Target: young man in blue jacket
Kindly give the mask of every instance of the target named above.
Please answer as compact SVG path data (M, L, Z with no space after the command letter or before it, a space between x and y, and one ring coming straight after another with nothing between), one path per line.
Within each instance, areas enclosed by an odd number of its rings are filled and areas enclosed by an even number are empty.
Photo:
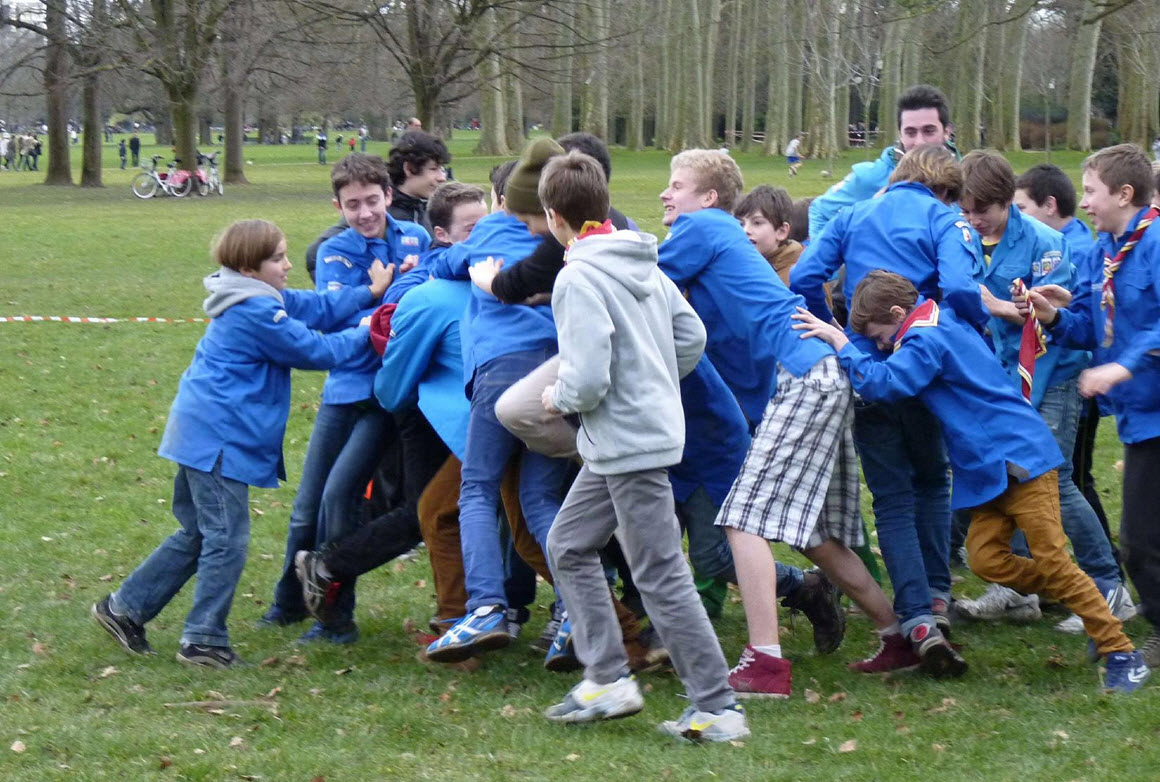
M963 158L964 185L960 203L964 216L980 236L979 248L984 262L975 274L992 317L987 328L996 354L1012 381L1047 423L1066 462L1058 470L1062 524L1081 568L1092 578L1117 617L1125 621L1135 616L1135 608L1121 578L1118 565L1099 520L1072 480L1072 461L1080 403L1077 376L1089 364L1089 353L1043 342L1039 347L1033 328L1011 299L1013 287L1055 284L1073 291L1077 277L1068 246L1061 233L1025 215L1011 203L1015 193L1015 175L1009 163L995 151L974 150ZM958 602L957 613L974 618L998 618L1006 606L1020 606L1036 597L1020 595L1001 585L992 585L990 599ZM1072 616L1056 625L1061 631L1079 634L1084 630L1079 616ZM1025 540L1017 536L1012 548L1017 554L1028 556Z
M262 619L265 624L283 625L302 621L307 615L293 561L298 550L310 550L341 536L356 524L358 501L374 470L391 430L391 420L374 399L373 384L380 362L369 342L361 353L331 371L323 387L321 403L307 449L302 478L291 511L283 573L275 588L273 604ZM355 153L345 157L334 166L331 175L335 207L351 226L322 244L315 276L318 291L332 291L365 284L368 269L377 261L398 270L430 242L426 231L416 224L396 221L386 213L391 201L390 181L382 158ZM354 582L347 582L332 624L316 623L301 639L307 641L320 639L336 643L353 643L359 636L354 619ZM380 301L376 301L357 317L371 314Z
M1105 396L1115 413L1119 437L1126 447L1120 537L1125 566L1141 597L1141 611L1154 628L1143 650L1149 663L1160 664L1160 523L1156 523L1160 499L1160 435L1160 231L1155 222L1160 210L1150 205L1153 183L1150 163L1142 149L1126 143L1101 150L1084 161L1082 206L1089 214L1098 233L1096 247L1081 265L1073 300L1063 309L1066 292L1050 286L1030 290L1029 300L1052 341L1066 347L1094 350L1093 367L1079 375L1079 392L1086 397Z
M1047 426L1015 388L980 334L951 308L921 297L913 285L900 275L876 269L860 281L851 304L850 323L854 331L873 341L889 357L881 361L858 349L842 331L802 309L795 317L803 338L819 337L833 346L857 393L871 400L917 399L929 408L944 427L954 478L953 505L971 509L972 517L967 542L971 569L983 579L1006 585L1022 593L1049 593L1079 614L1097 655L1106 657L1106 689L1127 694L1140 689L1150 672L1092 580L1077 567L1068 554L1059 512L1057 469L1064 461ZM1033 559L1013 554L1009 543L1016 529L1024 531Z
M809 246L791 273L791 290L804 296L810 311L827 323L833 317L826 303L824 286L842 264L846 264L845 301L850 302L856 285L872 270L885 269L905 275L925 296L939 301L981 332L990 318L972 274L980 262L972 229L957 210L947 205L957 200L962 184L962 171L954 156L941 145L922 145L908 152L895 169L885 194L843 210ZM896 402L858 402L855 406L855 436L866 482L873 496L873 509L882 553L894 590L894 605L905 634L920 648L949 631L950 571L950 504L946 454L937 419L917 400L904 399ZM859 346L872 355L877 349L863 340ZM910 665L905 656L897 663Z
M283 232L265 220L235 222L215 240L213 255L222 269L203 280L210 295L203 304L211 321L179 386L158 453L178 464L171 510L182 526L139 565L118 590L91 607L91 615L130 654L152 654L143 626L157 615L196 572L198 582L176 659L185 664L227 669L240 661L229 644L226 621L245 561L249 538L248 486L275 488L285 476L281 447L290 403L290 369L332 369L360 353L368 343L368 329L360 324L336 334L320 334L315 329L340 329L384 292L392 273L376 261L367 270L369 284L323 294L285 289L290 264Z

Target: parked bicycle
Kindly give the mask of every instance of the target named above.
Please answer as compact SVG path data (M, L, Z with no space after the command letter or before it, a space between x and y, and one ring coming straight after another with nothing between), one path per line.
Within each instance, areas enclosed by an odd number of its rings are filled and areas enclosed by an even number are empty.
M220 153L220 149L209 155L198 153L198 166L196 174L196 184L199 195L204 196L210 193L224 194L223 183L217 165L217 157Z
M160 155L153 155L151 168L147 168L135 177L131 185L134 195L143 199L151 198L159 192L177 197L183 197L192 191L194 177L189 171L177 169L180 159L175 159L167 165L167 170L163 172L157 171L157 161L164 157Z

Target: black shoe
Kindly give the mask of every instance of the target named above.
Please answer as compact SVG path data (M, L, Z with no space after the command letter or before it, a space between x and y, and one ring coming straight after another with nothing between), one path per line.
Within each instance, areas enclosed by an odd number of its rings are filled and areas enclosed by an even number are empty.
M532 651L545 655L551 649L563 620L563 615L553 605L553 614L539 637L529 645Z
M259 619L254 622L254 628L260 630L275 627L284 627L299 623L305 620L309 615L305 613L300 614L296 613L291 614L276 604L270 607Z
M210 646L194 644L183 644L176 656L177 661L183 664L219 669L224 669L240 665L242 660L230 647Z
M805 573L805 578L800 588L782 599L782 605L788 609L801 611L812 624L815 647L819 654L827 654L836 651L843 640L846 626L846 619L839 602L840 592L820 570L810 570Z
M323 561L321 553L310 551L298 551L294 559L296 573L301 583L304 602L307 610L315 619L325 625L334 623L333 611L342 587L342 582L332 577L322 575L319 568Z
M114 613L110 606L110 596L106 595L101 601L92 605L90 612L98 624L102 627L130 654L139 655L147 655L155 653L146 638L144 627L136 623L126 616L120 616Z
M920 624L911 631L909 638L913 649L920 659L920 669L937 678L956 678L965 675L969 668L968 664L951 645L934 625Z

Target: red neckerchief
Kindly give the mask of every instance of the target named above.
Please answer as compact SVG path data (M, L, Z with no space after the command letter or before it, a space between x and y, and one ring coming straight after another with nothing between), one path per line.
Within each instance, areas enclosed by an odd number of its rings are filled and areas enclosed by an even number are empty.
M1046 336L1042 325L1035 316L1034 307L1028 300L1029 312L1025 318L1022 330L1018 356L1018 370L1021 380L1021 390L1024 398L1030 401L1031 397L1036 360L1047 353ZM1020 277L1014 281L1014 292L1017 297L1026 299L1027 295L1026 285Z
M1103 271L1104 280L1102 288L1101 303L1101 308L1106 310L1105 329L1103 347L1108 347L1112 344L1113 336L1113 322L1115 311L1114 276L1122 264L1126 255L1134 248L1148 227L1160 214L1160 209L1152 205L1141 218L1132 234L1118 252L1114 258L1105 255Z
M898 350L901 346L902 340L907 331L912 327L921 327L938 326L939 308L935 301L928 299L912 310L900 327L894 338L894 349Z
M602 223L591 219L583 224L579 233L569 241L565 254L565 263L567 263L567 254L577 242L589 236L596 235L610 234L616 231L610 220L606 220Z

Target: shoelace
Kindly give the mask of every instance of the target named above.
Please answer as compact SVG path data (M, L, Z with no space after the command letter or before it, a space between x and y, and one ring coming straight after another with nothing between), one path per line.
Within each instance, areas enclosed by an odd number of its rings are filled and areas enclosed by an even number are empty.
M730 672L741 672L748 668L755 660L755 654L748 648L744 650L738 664Z

